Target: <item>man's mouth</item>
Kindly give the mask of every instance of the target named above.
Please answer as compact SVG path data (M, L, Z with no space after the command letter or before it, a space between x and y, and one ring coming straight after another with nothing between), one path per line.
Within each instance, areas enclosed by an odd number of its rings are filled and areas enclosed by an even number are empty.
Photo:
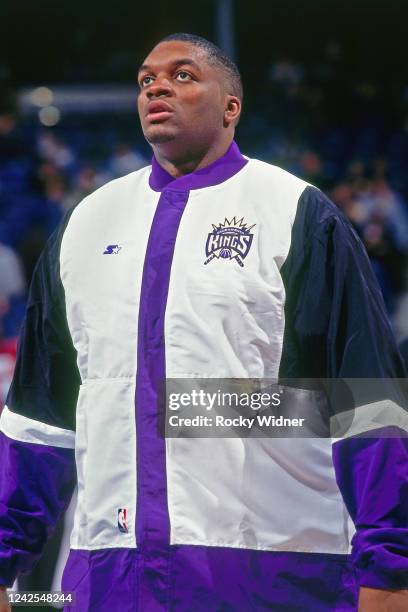
M146 120L151 123L161 122L169 118L173 111L169 104L163 102L157 101L155 102L151 102L148 104L147 111Z

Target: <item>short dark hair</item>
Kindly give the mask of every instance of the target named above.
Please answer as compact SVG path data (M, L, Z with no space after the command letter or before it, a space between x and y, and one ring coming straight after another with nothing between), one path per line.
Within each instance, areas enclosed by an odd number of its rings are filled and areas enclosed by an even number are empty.
M200 36L187 33L176 33L165 37L157 43L172 41L181 41L189 43L203 49L207 54L208 60L210 64L218 66L225 73L232 88L231 93L237 97L242 101L243 97L243 88L241 75L237 66L234 61L212 42Z

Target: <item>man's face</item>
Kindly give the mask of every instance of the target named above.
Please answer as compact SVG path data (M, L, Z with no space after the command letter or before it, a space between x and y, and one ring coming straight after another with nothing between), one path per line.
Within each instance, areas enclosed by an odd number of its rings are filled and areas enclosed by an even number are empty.
M138 81L140 89L138 100L138 110L143 132L148 142L153 145L159 145L163 143L176 143L188 150L191 146L211 143L224 128L224 113L229 99L224 85L225 76L219 68L208 63L206 51L194 45L181 41L160 42L146 58L138 74Z

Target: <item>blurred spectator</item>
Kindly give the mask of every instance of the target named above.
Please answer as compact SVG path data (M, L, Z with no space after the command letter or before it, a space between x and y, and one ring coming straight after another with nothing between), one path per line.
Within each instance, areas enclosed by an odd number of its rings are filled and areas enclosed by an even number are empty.
M99 177L95 169L89 166L86 166L80 170L74 181L74 186L70 191L66 193L62 201L62 205L65 212L75 205L92 192L100 185Z
M9 387L11 383L14 370L17 350L17 339L15 338L6 339L1 337L1 330L0 332L0 414L4 406ZM0 300L0 312L1 310L1 298Z
M12 377L16 355L16 346L17 342L15 337L9 338L5 338L5 319L10 314L16 299L23 298L25 291L25 281L23 277L21 265L15 252L10 248L4 245L0 244L0 412L4 405L5 399Z
M10 247L0 243L0 297L7 300L13 296L22 296L25 292L26 287L21 265L21 264L17 255Z
M323 180L324 182L322 163L320 158L317 153L307 150L301 154L300 161L300 173L302 177L309 182L316 185L322 186Z
M75 161L75 156L71 149L51 132L42 132L39 136L37 144L37 149L39 154L43 159L53 163L57 168L66 169L73 165Z
M22 133L19 127L16 108L15 95L9 88L0 86L0 164L9 163L15 159L23 157L30 153L29 146Z
M362 160L355 160L350 166L348 172L348 181L341 183L334 188L331 195L336 204L343 209L356 228L364 242L381 285L388 308L393 312L395 296L405 288L405 280L408 249L408 207L401 195L394 191L386 179L387 167L386 161L382 158L377 158L369 169Z
M269 79L276 84L279 84L288 89L292 88L293 86L297 86L302 82L304 75L304 70L302 66L292 61L285 57L282 57L272 64L269 71Z
M119 177L139 169L147 165L148 161L140 154L136 151L131 149L129 145L122 143L116 146L116 148L114 153L110 159L108 166L114 177Z

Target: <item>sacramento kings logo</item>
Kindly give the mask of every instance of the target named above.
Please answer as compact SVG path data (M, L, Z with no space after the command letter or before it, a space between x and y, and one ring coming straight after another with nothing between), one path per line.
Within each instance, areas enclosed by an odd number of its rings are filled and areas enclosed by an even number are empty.
M242 268L244 265L243 261L248 254L253 240L253 234L249 232L255 225L255 224L248 227L242 217L238 222L235 217L229 221L226 217L223 224L216 225L212 224L213 228L212 232L208 234L205 249L207 258L204 263L205 266L215 258L220 258L226 260L235 260Z

